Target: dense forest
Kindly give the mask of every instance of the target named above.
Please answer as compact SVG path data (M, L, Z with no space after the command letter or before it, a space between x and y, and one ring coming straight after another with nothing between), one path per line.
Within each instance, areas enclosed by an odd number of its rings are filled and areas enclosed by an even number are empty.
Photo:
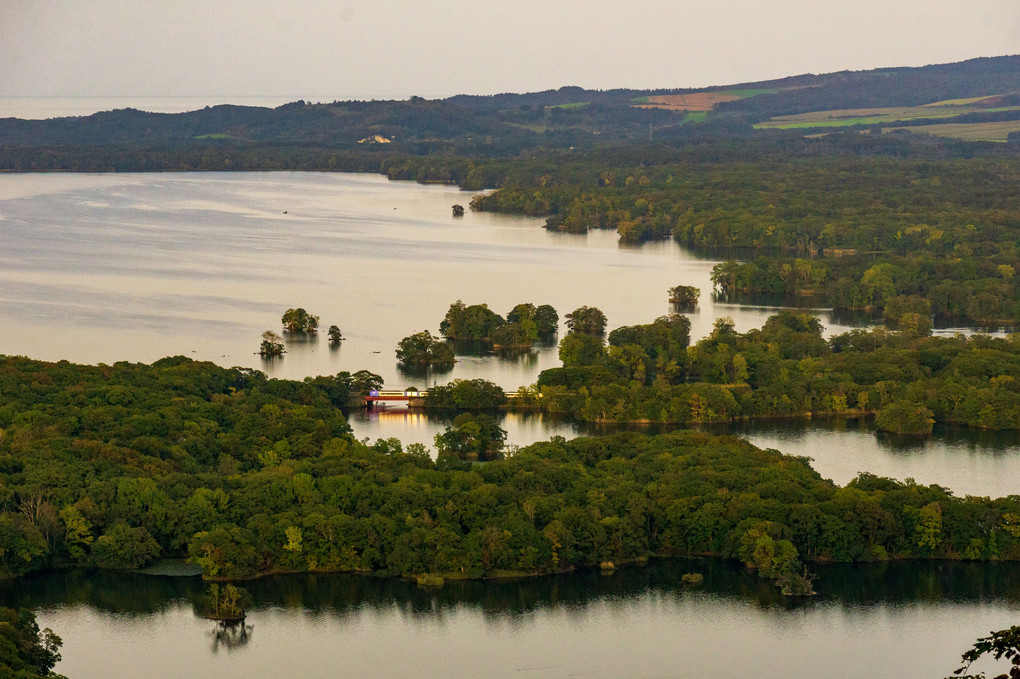
M728 318L718 320L710 336L688 347L690 322L682 315L665 316L648 325L620 327L609 334L608 343L592 335L569 335L561 340L559 353L564 367L542 371L531 397L520 403L552 412L565 412L590 422L726 423L736 419L875 414L877 428L900 433L928 434L936 421L993 429L1020 429L1020 335L998 338L983 336L932 337L929 316L907 311L899 317L900 330L855 330L825 340L820 323L812 314L784 311L770 318L762 328L738 334Z
M569 332L559 340L558 354L563 366L544 370L534 385L521 387L510 404L499 386L483 380L458 380L429 390L424 406L431 409L480 410L507 407L568 414L585 422L685 424L726 423L741 419L874 415L877 429L904 434L929 434L936 421L989 429L1020 429L1020 334L997 338L984 335L932 336L931 307L924 298L897 295L886 304L886 323L894 328L857 329L825 339L821 322L812 313L784 310L769 318L762 327L738 334L731 318L718 318L710 335L691 346L689 318L675 312L644 325L617 327L605 337L606 318L598 308L582 307L564 316ZM466 307L459 301L450 310L479 309L478 319L495 316L485 304Z
M792 592L805 585L802 562L903 558L1020 559L1020 498L956 498L946 490L862 475L843 489L818 477L805 460L759 449L739 439L686 431L652 437L634 433L538 443L484 464L471 464L450 450L434 460L424 446L383 439L371 444L355 440L335 403L354 385L350 374L298 382L268 379L256 371L223 368L178 357L147 364L84 366L7 357L0 364L0 569L10 577L53 566L76 564L132 569L161 556L186 556L203 567L206 577L231 579L284 571L346 571L463 578L554 572L570 568L638 561L654 555L713 555L742 560Z
M938 159L919 149L914 140L843 133L837 137L778 145L774 142L748 141L739 153L720 143L710 158L702 147L679 147L671 159L632 165L617 157L615 167L598 155L510 167L496 192L479 196L471 203L474 209L548 216L547 227L581 234L591 228L614 228L624 242L672 238L687 246L750 261L729 264L717 270L716 285L733 299L751 293L785 295L814 294L836 308L882 310L891 297L916 294L930 301L934 315L988 322L1020 322L1020 252L1018 248L1020 179L1015 153L994 152L971 158Z

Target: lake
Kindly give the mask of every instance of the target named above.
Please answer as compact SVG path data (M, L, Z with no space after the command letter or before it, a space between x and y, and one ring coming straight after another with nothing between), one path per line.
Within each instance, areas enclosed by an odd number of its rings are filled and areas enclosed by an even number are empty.
M550 677L689 677L785 679L792 677L927 679L949 675L977 637L1015 623L1020 605L1020 564L930 563L816 567L818 596L803 600L780 597L773 586L737 565L710 560L653 560L649 566L511 581L450 583L440 589L423 589L404 581L349 575L276 576L242 584L253 596L244 635L195 616L194 607L205 591L201 580L118 573L57 572L0 584L0 604L36 608L40 622L64 637L63 660L55 669L75 679L122 677L225 679L257 677ZM681 574L701 572L706 580L698 587L680 585Z
M472 195L447 186L424 186L371 175L324 173L188 173L184 174L37 174L0 176L0 228L3 234L1 319L6 322L2 351L83 362L149 361L172 354L262 369L276 377L295 378L365 368L383 376L387 384L426 386L431 378L405 375L398 371L393 351L401 337L438 326L453 300L486 304L504 316L518 302L550 303L563 315L584 304L600 306L609 318L609 328L647 322L670 311L666 289L682 283L702 289L699 310L691 315L693 337L706 336L718 316L731 316L741 331L760 326L774 309L718 303L712 299L709 275L715 261L698 256L669 241L634 247L619 246L615 232L597 231L581 237L544 231L541 220L469 212L463 218L452 218L451 205L468 203ZM558 364L554 343L519 358L466 356L450 371L431 380L482 376L509 388L532 382L541 370ZM321 317L321 327L338 324L347 339L338 351L331 351L324 339L289 342L284 359L265 362L255 355L263 329L280 330L280 316L289 307L302 307ZM846 330L820 311L831 333Z
M406 375L396 364L394 350L401 337L426 329L435 333L451 302L484 303L504 315L518 302L551 303L562 316L583 304L600 307L609 318L609 328L647 322L670 311L666 290L681 283L702 289L697 310L689 315L695 340L708 334L718 316L731 316L740 332L762 325L776 307L728 304L713 298L709 275L716 261L667 241L634 246L619 245L615 231L594 231L584 236L547 232L542 220L472 212L454 219L451 205L468 203L472 195L453 187L397 182L362 173L0 174L0 353L79 362L152 361L171 354L260 369L275 377L293 378L367 369L382 376L388 386L421 388L459 378L485 378L509 389L534 382L541 370L559 365L554 342L518 356L461 356L451 371L427 375ZM843 485L861 471L943 485L958 493L997 496L1017 492L1020 451L1016 435L961 430L920 440L878 436L865 423L837 421L757 424L731 428L758 445L812 458L821 474ZM391 406L350 415L356 436L429 443L451 420ZM289 342L284 358L266 362L255 354L263 330L279 330L282 311L299 305L320 316L322 328L337 324L347 339L333 351L324 338ZM569 437L603 430L555 417L511 413L501 418L511 444L524 445L556 435ZM815 309L830 335L850 328L826 309Z
M200 578L157 577L124 573L50 573L0 585L0 605L36 608L40 622L64 637L63 660L55 669L75 679L121 677L239 679L251 677L664 677L806 677L916 679L948 676L977 636L1015 623L1020 605L1020 565L937 563L818 567L817 596L799 600L779 596L773 586L738 566L714 561L663 560L606 574L591 572L512 581L449 583L441 589L424 589L400 580L346 575L277 576L244 583L254 600L244 635L195 616L194 607L205 590ZM706 582L696 588L679 584L680 574L702 572Z
M554 344L539 347L522 357L466 356L447 373L417 376L400 373L393 352L400 338L427 328L435 332L451 301L487 304L502 315L519 302L551 303L562 316L580 305L596 305L607 313L610 328L649 321L670 311L666 290L677 284L701 287L699 309L690 315L694 339L707 335L716 317L731 316L741 332L761 325L776 308L727 304L712 297L709 275L715 260L668 242L622 247L611 231L578 236L546 232L540 220L474 213L454 219L450 207L472 197L449 186L424 186L367 175L313 173L0 175L0 353L79 362L152 361L169 354L256 368L278 377L294 378L366 368L383 376L388 386L424 386L457 378L486 378L510 389L534 382L540 370L558 365ZM247 584L255 599L248 638L226 635L192 613L203 586L198 579L103 573L53 573L0 584L0 603L30 606L65 639L64 660L56 669L76 679L118 677L444 676L769 677L818 676L934 677L949 673L976 637L1018 621L1020 572L1014 564L890 564L857 568L819 567L818 596L806 601L783 600L771 586L731 563L668 561L606 574L588 573L513 582L452 584L428 591L404 582L349 576L278 576ZM862 420L743 423L715 431L738 434L758 445L813 458L816 470L842 484L861 471L947 486L957 493L995 496L1018 492L1020 449L1016 434L944 428L922 441L878 435ZM279 330L282 311L300 306L321 317L322 328L337 323L347 339L337 351L322 341L289 342L283 360L264 362L255 353L263 330ZM430 442L449 419L392 407L351 413L356 436ZM514 445L612 430L547 416L514 413L500 415ZM706 574L705 586L691 591L678 585L679 575L692 569ZM850 327L825 309L815 309L830 335Z

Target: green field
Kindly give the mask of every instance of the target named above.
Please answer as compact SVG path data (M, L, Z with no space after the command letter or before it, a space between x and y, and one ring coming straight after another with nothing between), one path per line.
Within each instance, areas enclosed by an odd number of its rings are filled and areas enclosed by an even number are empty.
M912 120L950 118L967 113L1008 111L1020 109L1016 106L991 108L985 108L969 104L961 105L943 102L937 104L911 107L878 108L870 109L849 109L820 111L788 116L780 116L755 125L759 129L793 129L877 124Z

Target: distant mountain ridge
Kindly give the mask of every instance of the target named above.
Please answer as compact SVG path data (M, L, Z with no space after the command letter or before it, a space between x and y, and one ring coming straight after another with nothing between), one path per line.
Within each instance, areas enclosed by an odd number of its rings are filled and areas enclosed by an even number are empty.
M0 119L0 145L25 147L55 145L87 146L124 145L143 147L224 143L317 145L326 148L348 148L377 136L400 143L448 141L512 140L570 146L586 138L641 138L653 130L718 119L720 130L750 129L751 124L779 116L834 109L911 106L945 100L1001 95L1008 103L1020 95L1020 55L978 58L950 64L799 75L779 79L697 89L595 90L573 87L523 94L459 95L436 101L414 97L405 101L354 101L313 104L297 102L274 108L222 105L179 114L149 113L128 108L85 116L40 120ZM647 97L708 93L729 93L732 100L711 104L696 117L679 105L650 104Z

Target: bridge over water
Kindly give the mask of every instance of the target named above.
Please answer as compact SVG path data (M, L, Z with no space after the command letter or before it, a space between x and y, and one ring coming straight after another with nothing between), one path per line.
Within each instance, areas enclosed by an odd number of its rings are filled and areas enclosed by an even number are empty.
M364 398L370 407L372 403L383 402L407 402L412 405L420 405L428 395L428 390L420 391L412 388L403 390L387 390L383 389L375 390L371 390ZM522 394L518 391L510 392L503 392L508 399L520 398Z

